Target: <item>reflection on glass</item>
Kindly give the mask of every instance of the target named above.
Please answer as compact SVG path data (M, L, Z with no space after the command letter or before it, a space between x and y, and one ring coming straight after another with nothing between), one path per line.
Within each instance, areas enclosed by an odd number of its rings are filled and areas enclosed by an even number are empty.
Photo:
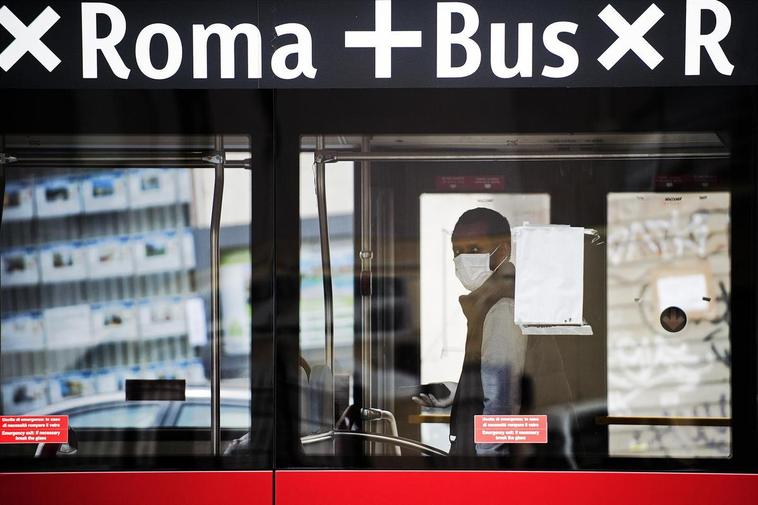
M300 153L300 302L299 306L300 334L299 340L300 356L299 373L301 390L301 421L300 432L304 435L326 431L330 428L324 421L330 416L323 399L328 397L333 380L345 396L351 397L350 378L355 369L353 350L354 330L354 288L353 283L354 265L353 212L353 163L337 163L329 167L327 174L327 202L329 213L330 244L334 307L334 342L335 370L331 372L325 364L323 283L317 209L313 173L313 153ZM349 400L345 398L340 404L346 407Z
M74 428L100 428L104 427L119 428L154 428L159 426L159 413L163 412L160 404L134 405L112 404L103 407L81 412L76 412L69 415L69 425Z
M179 415L179 405L172 402L142 404L124 401L125 379L185 379L188 398L203 398L191 408L210 411L209 362L210 303L209 246L210 201L214 182L213 170L199 159L195 168L149 166L135 167L128 154L133 146L148 144L159 150L197 142L196 149L207 150L212 144L207 138L179 139L87 136L69 144L84 160L105 145L123 144L124 167L93 167L73 160L67 168L10 167L6 170L10 192L6 194L0 238L1 334L0 360L1 414L68 414L73 428L158 428L172 425L176 417L198 419L199 410ZM221 222L223 269L222 301L230 317L221 322L227 338L222 359L222 397L237 397L228 407L246 412L222 419L222 427L250 428L250 262L249 249L251 172L230 166L225 169L227 193L236 205L224 204ZM163 455L161 443L140 445L138 450ZM177 450L207 454L206 448L189 444ZM245 137L235 137L241 148L247 148ZM207 428L209 422L192 425Z
M40 409L54 409L59 401L121 391L126 378L183 378L196 386L206 383L201 361L187 337L191 333L206 334L205 320L195 322L203 327L191 328L186 320L187 308L197 298L195 244L189 217L191 194L177 189L191 187L192 170L165 169L160 177L172 190L145 210L128 191L124 180L130 174L121 170L71 170L72 174L62 179L59 174L38 171L33 179L25 172L11 172L10 177L27 177L22 184L32 184L44 198L44 206L38 197L36 209L27 219L4 221L2 231L3 256L2 357L3 414L21 414ZM39 258L40 276L23 276L27 257ZM69 216L69 195L84 193L84 204ZM109 427L108 417L92 415L88 427L98 418ZM20 257L7 249L25 251ZM90 197L98 203L90 207Z

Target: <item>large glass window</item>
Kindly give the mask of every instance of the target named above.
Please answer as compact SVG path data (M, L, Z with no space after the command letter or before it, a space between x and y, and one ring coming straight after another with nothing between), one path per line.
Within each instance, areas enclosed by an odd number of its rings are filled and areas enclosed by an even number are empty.
M211 368L220 367L222 452L251 429L251 274L250 247L251 201L250 144L246 136L223 135L219 149L212 137L94 135L82 137L5 137L5 150L18 160L5 167L6 182L0 239L2 302L2 346L1 351L2 415L68 415L71 440L78 439L78 458L107 453L114 442L131 456L211 455ZM211 251L210 234L214 187L214 164L224 159L224 196L220 222L220 254L221 353L218 365L211 358ZM35 454L33 446L2 445L0 455ZM175 431L171 442L162 443L161 429L183 428L178 440ZM126 447L119 432L137 430L134 447ZM155 398L167 387L177 387L170 396ZM152 443L139 445L144 428ZM139 381L139 389L130 390L128 381Z
M300 382L297 388L301 441L307 464L361 465L370 460L393 466L531 467L606 468L632 459L687 468L695 461L727 460L732 456L731 407L731 278L738 274L731 255L735 159L729 134L712 133L302 136L301 140L300 201L301 209ZM741 187L738 199L753 201L754 189ZM341 234L341 219L349 219L351 234ZM746 240L753 240L753 230L738 230Z

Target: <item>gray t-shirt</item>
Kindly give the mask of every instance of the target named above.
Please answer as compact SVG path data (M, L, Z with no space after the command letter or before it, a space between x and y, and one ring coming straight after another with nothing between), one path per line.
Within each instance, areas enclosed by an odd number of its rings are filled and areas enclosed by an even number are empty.
M521 380L524 370L527 346L527 337L523 335L519 327L514 324L514 299L504 298L494 304L487 313L483 327L481 355L481 375L484 397L483 415L514 415L520 412ZM490 454L503 451L501 444L476 444L477 454Z

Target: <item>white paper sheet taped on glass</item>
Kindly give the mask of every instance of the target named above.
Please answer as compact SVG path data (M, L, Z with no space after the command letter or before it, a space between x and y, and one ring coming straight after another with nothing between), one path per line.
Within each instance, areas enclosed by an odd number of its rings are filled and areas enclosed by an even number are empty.
M517 325L582 325L583 301L583 282L584 228L561 225L526 225L514 228L516 277L515 282L515 297L514 320Z

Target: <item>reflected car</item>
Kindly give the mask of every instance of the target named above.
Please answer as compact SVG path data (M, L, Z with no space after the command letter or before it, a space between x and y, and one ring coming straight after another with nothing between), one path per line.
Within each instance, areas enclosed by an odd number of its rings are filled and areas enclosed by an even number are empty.
M93 395L64 401L50 405L34 414L39 415L68 415L71 428L153 428L168 427L177 428L210 427L210 390L203 388L187 388L184 401L125 401L123 392ZM221 426L225 428L250 429L250 391L243 389L226 389L221 391Z

